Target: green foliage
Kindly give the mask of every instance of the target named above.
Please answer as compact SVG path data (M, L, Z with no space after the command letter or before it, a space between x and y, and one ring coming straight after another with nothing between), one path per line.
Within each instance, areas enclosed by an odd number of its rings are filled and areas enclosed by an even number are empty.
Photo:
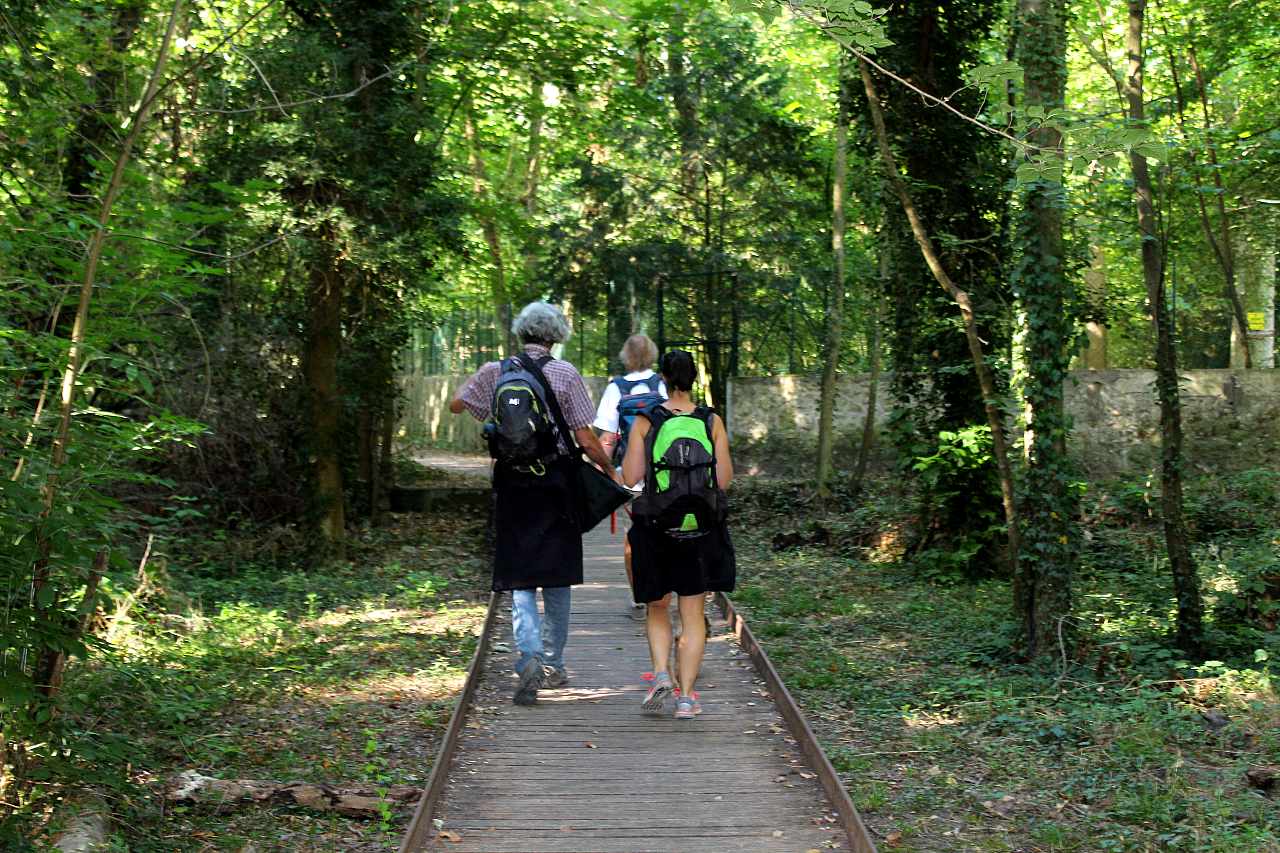
M973 495L989 493L996 488L990 429L985 426L971 426L960 431L940 431L933 453L916 457L910 465L918 477L922 516L931 519L945 519L949 508L965 505ZM948 529L943 521L935 521L936 529L925 526L914 549L912 564L927 580L953 582L1000 572L1002 567L988 556L998 552L1000 539L1005 528L1002 514L996 509L977 504L970 506L962 519L950 519L954 524Z

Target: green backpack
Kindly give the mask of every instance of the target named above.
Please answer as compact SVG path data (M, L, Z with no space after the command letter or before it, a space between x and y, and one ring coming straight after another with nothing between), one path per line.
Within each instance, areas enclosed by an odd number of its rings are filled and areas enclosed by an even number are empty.
M652 426L646 438L646 470L645 489L634 505L635 516L674 539L691 539L705 536L724 523L727 515L727 499L717 482L715 454L711 423L712 409L700 406L689 414L676 414L660 405L645 413Z

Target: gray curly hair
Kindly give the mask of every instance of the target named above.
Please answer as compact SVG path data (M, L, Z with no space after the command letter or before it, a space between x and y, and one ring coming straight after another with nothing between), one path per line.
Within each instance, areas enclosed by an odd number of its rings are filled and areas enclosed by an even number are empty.
M525 306L513 322L512 331L522 342L548 344L564 343L570 337L571 329L569 322L558 307L542 301L535 301Z

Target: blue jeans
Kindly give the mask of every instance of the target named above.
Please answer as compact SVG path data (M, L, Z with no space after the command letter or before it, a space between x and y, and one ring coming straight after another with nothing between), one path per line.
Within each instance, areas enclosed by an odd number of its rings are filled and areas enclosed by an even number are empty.
M560 669L564 668L563 651L568 637L571 605L571 587L542 588L545 615L539 616L536 599L537 589L512 590L512 621L515 644L518 651L517 672L521 672L534 655L539 655L545 665Z

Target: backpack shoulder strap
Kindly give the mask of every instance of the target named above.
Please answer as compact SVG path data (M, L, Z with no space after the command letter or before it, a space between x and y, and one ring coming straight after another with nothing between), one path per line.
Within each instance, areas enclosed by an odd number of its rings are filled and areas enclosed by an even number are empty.
M646 385L647 385L652 393L659 393L662 382L661 376L655 372L645 380Z
M714 458L714 446L713 423L712 419L716 414L715 410L709 406L701 405L695 408L691 415L703 421L705 426L708 438L711 442L712 446L712 454Z
M618 388L621 396L625 397L630 393L631 383L626 380L625 375L620 375L611 381L611 384Z
M675 415L663 405L656 405L640 413L650 421L652 427L650 435L656 434L658 429Z
M535 360L525 352L515 356L538 381L542 385L547 405L565 445L572 454L573 450L580 450L577 445L574 433L569 429L553 389L541 367L552 360L550 356Z

